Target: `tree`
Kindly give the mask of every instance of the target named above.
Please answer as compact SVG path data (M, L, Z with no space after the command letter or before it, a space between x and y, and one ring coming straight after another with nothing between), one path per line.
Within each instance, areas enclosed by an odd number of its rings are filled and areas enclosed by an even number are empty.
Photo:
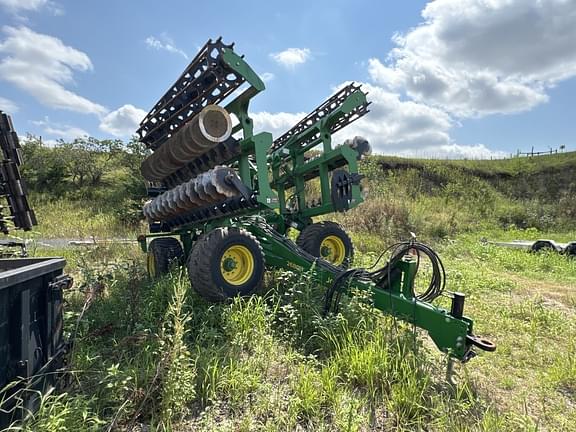
M40 138L29 134L21 143L22 148L23 162L21 169L22 176L30 187L34 189L41 190L51 189L56 185L61 185L65 180L69 173L64 152L58 146L52 147L44 145Z
M118 155L123 151L123 144L121 140L100 140L90 137L88 138L79 138L70 143L63 143L59 146L65 151L65 160L73 182L79 186L83 186L88 183L91 186L98 186L102 181L104 174L111 171L117 165L118 159Z

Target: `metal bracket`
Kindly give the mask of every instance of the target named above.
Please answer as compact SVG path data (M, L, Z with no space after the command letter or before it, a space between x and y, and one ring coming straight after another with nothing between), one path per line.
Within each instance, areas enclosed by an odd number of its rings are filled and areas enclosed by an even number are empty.
M68 275L64 274L58 276L51 281L48 285L49 289L53 292L60 292L67 289L71 288L73 284L73 278Z
M246 200L250 200L253 195L253 193L244 183L238 176L230 175L231 176L227 176L225 180L231 185L238 189L240 193Z

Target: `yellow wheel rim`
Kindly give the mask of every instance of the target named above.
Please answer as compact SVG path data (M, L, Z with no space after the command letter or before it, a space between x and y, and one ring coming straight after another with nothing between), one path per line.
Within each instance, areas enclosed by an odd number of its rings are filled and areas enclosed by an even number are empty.
M338 266L342 264L346 257L346 249L343 241L338 237L334 235L330 235L325 238L321 243L320 248L320 254L323 259L333 264Z
M148 274L151 278L155 278L156 276L156 264L154 254L150 251L148 251L147 258L147 268Z
M232 285L242 285L250 279L254 272L255 263L253 255L247 247L240 245L234 245L227 248L221 259L220 267L223 278L226 282Z

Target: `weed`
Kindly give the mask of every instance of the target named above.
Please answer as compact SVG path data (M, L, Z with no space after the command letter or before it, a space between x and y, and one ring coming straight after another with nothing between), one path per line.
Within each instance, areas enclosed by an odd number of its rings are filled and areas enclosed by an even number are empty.
M164 369L162 375L160 413L160 421L164 428L170 430L174 421L180 421L188 411L188 404L195 399L195 385L196 371L190 352L185 342L185 337L188 332L187 326L191 320L185 309L185 298L188 287L187 279L182 273L171 278L173 289L173 296L168 308L162 333L160 347L165 353L162 361Z

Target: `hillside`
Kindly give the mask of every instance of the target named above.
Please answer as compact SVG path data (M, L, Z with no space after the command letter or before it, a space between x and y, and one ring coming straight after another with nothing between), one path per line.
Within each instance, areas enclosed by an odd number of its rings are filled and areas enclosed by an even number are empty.
M435 160L407 159L381 156L376 158L378 164L385 170L396 170L417 169L424 172L430 172L441 167L453 168L460 170L466 175L475 176L487 181L511 198L537 198L546 201L553 201L567 194L576 195L576 152L568 152L559 154L530 157L517 157L509 159L493 160Z
M478 176L488 178L501 176L505 177L510 176L532 174L532 173L541 174L546 172L567 171L576 169L576 151L556 154L531 157L517 157L506 159L484 160L470 160L466 159L454 160L415 159L387 156L374 156L383 166L394 168L412 167L417 168L440 166L450 166L462 168L471 173Z
M382 156L373 156L363 163L363 172L366 176L367 202L361 207L343 215L338 215L339 221L351 229L368 233L380 233L392 238L404 237L411 230L426 239L446 238L459 233L489 228L534 228L540 230L573 230L576 217L576 152L559 155L491 161L443 160L427 160Z

